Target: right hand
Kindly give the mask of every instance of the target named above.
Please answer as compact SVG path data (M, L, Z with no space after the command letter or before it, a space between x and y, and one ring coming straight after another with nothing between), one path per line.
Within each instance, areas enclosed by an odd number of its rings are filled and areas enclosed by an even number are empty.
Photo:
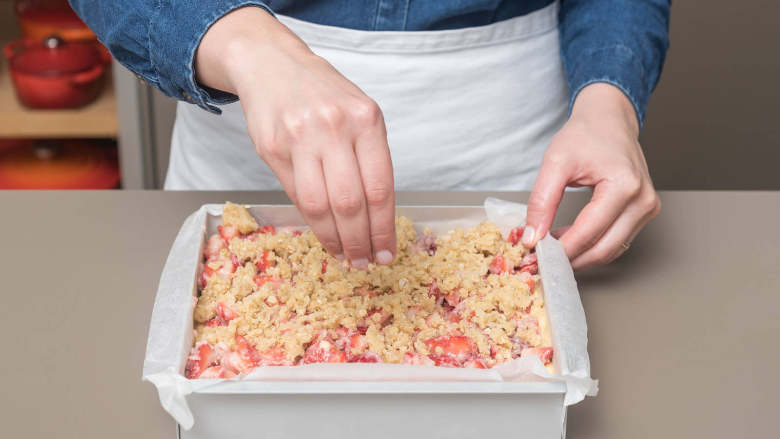
M384 120L377 104L321 57L316 56L295 34L264 10L256 7L245 7L233 11L220 19L206 33L196 53L195 67L199 83L238 95L247 121L249 134L260 157L267 163L326 250L334 256L348 259L354 268L365 269L371 260L384 264L390 264L396 251L393 173Z

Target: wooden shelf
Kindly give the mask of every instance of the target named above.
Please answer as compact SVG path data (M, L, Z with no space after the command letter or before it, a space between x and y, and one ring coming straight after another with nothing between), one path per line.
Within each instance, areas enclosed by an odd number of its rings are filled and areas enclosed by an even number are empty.
M83 137L96 138L100 137L117 138L118 124L115 95L110 71L106 72L106 83L103 91L96 101L82 108L70 110L33 110L22 106L17 99L8 68L7 61L4 57L0 63L0 137L11 138L22 138Z

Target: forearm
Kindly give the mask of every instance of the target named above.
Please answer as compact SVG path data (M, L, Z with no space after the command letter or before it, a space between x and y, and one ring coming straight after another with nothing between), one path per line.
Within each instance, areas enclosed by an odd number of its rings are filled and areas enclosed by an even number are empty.
M97 2L88 0L69 0L74 9L119 62L167 95L196 104L210 112L220 113L216 105L235 101L237 97L228 90L220 91L218 87L206 88L196 80L195 67L195 54L204 36L218 20L236 9L252 6L267 17L272 17L264 2L255 0L180 0L176 1L130 0L105 0Z
M561 49L565 72L568 80L571 94L570 106L572 110L578 94L588 85L598 82L608 83L621 90L633 106L637 121L641 126L651 91L658 82L668 46L668 31L670 4L668 0L637 0L628 2L619 0L563 0L560 13Z

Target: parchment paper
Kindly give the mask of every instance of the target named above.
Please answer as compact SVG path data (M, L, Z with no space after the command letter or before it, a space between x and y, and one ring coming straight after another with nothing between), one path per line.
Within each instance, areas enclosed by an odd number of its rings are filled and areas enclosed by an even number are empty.
M536 247L554 349L553 365L558 374L550 374L537 357L519 358L485 370L387 364L315 364L287 367L259 367L247 376L231 380L298 381L564 381L567 386L564 404L568 406L597 393L597 381L590 378L585 317L571 268L561 245L548 234ZM160 280L151 320L142 379L152 382L157 388L162 406L183 428L190 429L195 423L186 401L186 395L227 380L188 380L182 374L193 340L193 297L197 295L195 280L206 234L215 232L222 205L204 205L185 220L171 249ZM472 226L487 218L498 225L505 236L512 227L525 224L526 205L488 198L483 209L468 209L460 208L434 209L416 214L415 226L419 228L429 227L435 234L443 234L456 227ZM282 226L304 227L303 221L294 209L275 209L256 206L249 209L261 222Z

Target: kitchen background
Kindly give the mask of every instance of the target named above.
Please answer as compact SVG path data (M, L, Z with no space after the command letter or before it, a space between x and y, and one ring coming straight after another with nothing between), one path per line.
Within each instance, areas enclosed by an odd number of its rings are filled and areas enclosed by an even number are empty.
M675 1L672 8L671 45L661 81L652 99L641 138L653 179L658 189L747 189L780 190L780 28L776 24L780 3L765 0L746 3L723 0L711 0L707 2ZM15 92L7 59L3 56L0 65L0 188L161 188L168 160L168 147L175 110L175 102L147 86L114 61L105 65L105 83L94 101L77 109L29 109L20 104ZM0 43L5 44L22 36L13 0L0 0ZM21 0L25 4L36 5L41 1ZM31 13L26 17L34 23L36 15Z

